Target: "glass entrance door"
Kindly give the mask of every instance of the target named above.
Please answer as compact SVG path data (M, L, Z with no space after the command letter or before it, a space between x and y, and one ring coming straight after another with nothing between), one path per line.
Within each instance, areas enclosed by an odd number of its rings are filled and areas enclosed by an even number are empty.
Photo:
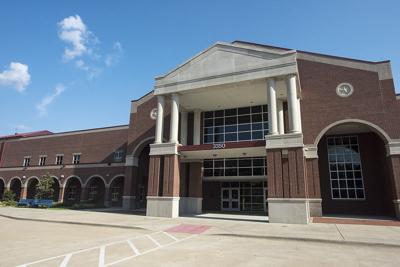
M222 188L221 191L221 210L226 211L240 211L239 200L239 188Z

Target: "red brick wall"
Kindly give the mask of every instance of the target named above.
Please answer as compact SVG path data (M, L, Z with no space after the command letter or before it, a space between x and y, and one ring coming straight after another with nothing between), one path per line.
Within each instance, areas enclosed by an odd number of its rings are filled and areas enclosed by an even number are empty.
M301 110L302 114L302 125L305 144L313 144L317 136L324 128L332 123L345 119L359 119L368 121L377 125L384 129L392 138L400 138L400 102L396 100L395 95L393 80L379 81L378 73L338 66L303 60L298 60L299 77L302 90ZM347 98L339 97L336 93L336 86L343 82L348 82L352 84L354 88L354 94Z
M290 148L288 152L287 158L282 157L282 149L267 150L268 182L268 198L302 198L306 197L305 171L304 166L304 157L302 148Z
M38 164L40 155L47 155L46 165L55 165L56 154L64 154L63 164L71 164L73 153L82 153L80 161L82 164L87 163L105 163L114 162L113 158L115 150L120 149L126 150L127 135L128 129L113 130L98 132L90 132L78 134L54 136L31 139L21 139L5 142L4 147L2 163L1 167L22 167L24 156L32 156L30 166L37 166Z

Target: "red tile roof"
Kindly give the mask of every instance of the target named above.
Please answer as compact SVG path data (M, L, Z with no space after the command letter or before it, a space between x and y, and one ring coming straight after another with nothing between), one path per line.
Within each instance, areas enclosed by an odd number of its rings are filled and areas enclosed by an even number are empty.
M53 133L47 130L43 130L41 131L30 132L24 133L16 133L12 135L8 135L0 136L0 140L9 139L14 139L28 137L40 136L53 134Z

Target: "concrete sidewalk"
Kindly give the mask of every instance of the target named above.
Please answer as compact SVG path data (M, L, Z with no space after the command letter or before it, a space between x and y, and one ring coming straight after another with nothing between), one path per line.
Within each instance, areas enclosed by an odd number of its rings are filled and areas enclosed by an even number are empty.
M307 225L271 224L263 221L261 216L255 220L240 220L240 215L232 219L232 215L225 218L221 215L206 214L201 216L183 217L173 219L163 218L148 217L141 215L125 213L119 213L115 210L91 211L64 210L17 208L0 208L0 216L10 219L36 222L72 224L99 227L119 228L126 229L139 229L153 231L160 231L184 223L212 226L204 235L224 237L247 238L259 239L288 240L311 242L335 243L356 245L400 247L400 227L390 226L377 226L363 225L315 223Z

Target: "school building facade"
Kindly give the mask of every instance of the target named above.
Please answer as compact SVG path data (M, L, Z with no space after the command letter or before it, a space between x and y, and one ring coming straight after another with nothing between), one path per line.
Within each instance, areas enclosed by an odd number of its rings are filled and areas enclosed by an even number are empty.
M288 223L308 223L311 218L325 215L400 216L400 96L396 94L389 61L373 62L339 57L240 41L229 43L216 43L164 75L156 77L154 89L150 93L131 103L130 120L128 125L60 133L53 133L46 131L0 137L0 199L7 188L16 193L18 199L35 197L36 184L46 172L54 178L55 201L64 202L92 201L109 206L120 206L126 209L145 209L148 216L176 217L183 214L198 214L206 211L268 214L269 222Z

